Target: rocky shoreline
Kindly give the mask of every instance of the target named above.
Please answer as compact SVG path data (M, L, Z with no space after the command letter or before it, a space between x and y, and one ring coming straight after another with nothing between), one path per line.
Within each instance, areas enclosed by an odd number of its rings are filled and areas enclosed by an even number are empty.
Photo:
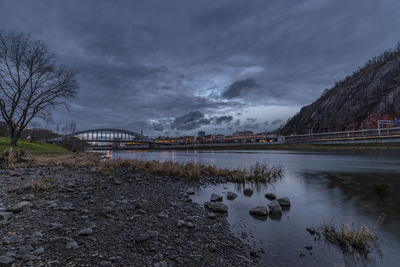
M216 180L203 178L199 181L190 182L177 177L164 177L121 168L110 176L104 176L94 167L54 166L40 166L10 170L0 170L0 266L183 266L258 266L257 253L230 232L225 213L210 214L204 207L192 202L187 193L188 188L209 183Z

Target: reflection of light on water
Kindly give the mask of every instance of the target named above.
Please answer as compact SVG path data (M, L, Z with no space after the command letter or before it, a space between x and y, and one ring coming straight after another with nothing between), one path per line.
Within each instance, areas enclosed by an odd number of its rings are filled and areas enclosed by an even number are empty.
M107 155L106 156L109 160L112 156L112 152L111 154L110 150L107 150Z

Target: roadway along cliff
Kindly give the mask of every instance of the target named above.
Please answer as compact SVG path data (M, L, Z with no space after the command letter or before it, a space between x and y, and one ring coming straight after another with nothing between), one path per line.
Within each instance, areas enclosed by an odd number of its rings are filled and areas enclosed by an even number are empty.
M299 113L289 120L285 126L279 130L283 134L299 134L313 132L337 131L367 128L376 128L377 119L393 119L400 116L400 44L395 50L387 51L381 55L368 61L365 66L343 80L336 83L334 87L325 91L323 95L312 104L302 108Z

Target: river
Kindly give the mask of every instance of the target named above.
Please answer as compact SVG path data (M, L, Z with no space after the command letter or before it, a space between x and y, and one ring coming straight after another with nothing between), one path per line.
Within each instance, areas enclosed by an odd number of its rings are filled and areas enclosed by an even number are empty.
M394 151L276 151L269 150L263 151L224 150L208 151L179 151L108 151L110 157L149 160L185 162L189 161L204 164L212 164L218 167L239 168L248 168L257 162L281 165L284 170L284 177L274 184L266 186L246 185L254 188L254 194L250 197L243 196L242 186L231 184L195 188L196 193L192 198L194 202L203 203L209 200L211 193L216 193L224 196L224 202L229 208L228 220L234 234L258 248L262 248L266 252L262 256L266 262L276 266L337 266L345 264L351 266L400 266L400 151ZM337 225L345 221L350 223L355 222L371 227L382 212L386 214L386 220L374 230L379 238L381 257L374 248L367 258L351 253L343 253L339 247L321 239L316 241L305 229L309 227L317 227L323 222ZM248 212L250 208L261 205L267 206L268 200L263 196L267 192L275 193L279 197L288 197L291 201L291 208L278 220L274 220L269 217L265 220L259 220L250 216ZM233 201L226 200L226 191L235 191L239 196ZM312 246L311 251L304 246Z

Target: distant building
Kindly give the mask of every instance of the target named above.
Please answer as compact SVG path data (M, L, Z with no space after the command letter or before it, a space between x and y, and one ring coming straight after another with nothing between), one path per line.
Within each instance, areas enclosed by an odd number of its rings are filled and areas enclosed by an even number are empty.
M236 137L237 137L244 136L242 137L249 136L253 135L255 134L251 131L237 131L231 136Z
M178 138L178 143L182 144L191 143L192 143L196 141L196 137L194 136L183 136Z
M200 131L199 130L197 139L200 141L205 137L205 132L204 131Z

